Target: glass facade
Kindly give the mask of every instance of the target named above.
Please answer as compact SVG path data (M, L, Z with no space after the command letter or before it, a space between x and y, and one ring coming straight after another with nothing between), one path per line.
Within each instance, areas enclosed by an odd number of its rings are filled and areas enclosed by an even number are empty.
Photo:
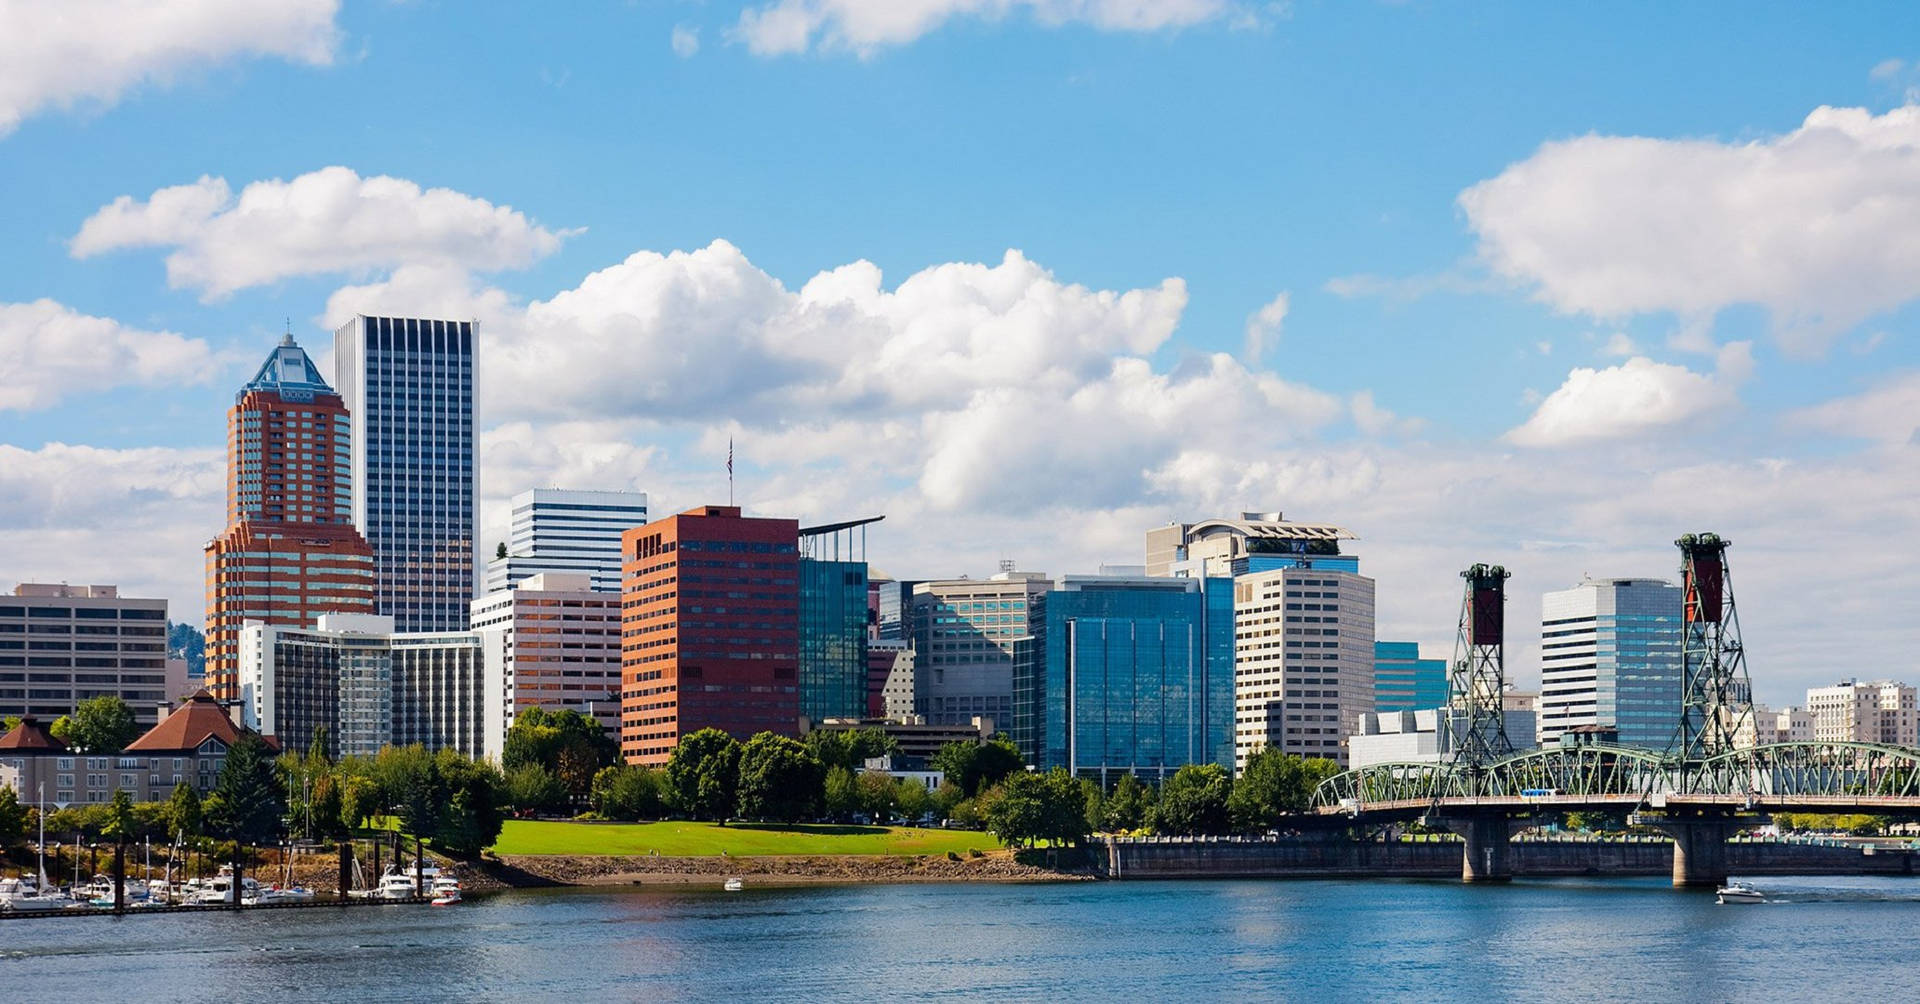
M1374 699L1376 712L1394 712L1437 708L1446 704L1449 696L1446 659L1421 659L1418 644L1411 642L1376 642L1374 648Z
M1078 774L1103 778L1123 772L1157 780L1188 764L1215 762L1231 769L1233 762L1233 592L1228 579L1140 579L1068 577L1033 602L1030 636L1015 643L1013 739L1036 770L1064 766Z
M1616 728L1620 743L1665 751L1678 730L1682 697L1682 590L1668 582L1643 579L1590 580L1572 589L1549 593L1543 597L1542 668L1539 739L1542 746L1555 742L1567 729L1592 725Z
M867 622L868 570L865 562L799 559L799 652L798 671L801 714L816 722L827 718L864 717L868 706Z
M353 522L375 551L375 612L393 617L399 632L465 630L475 587L475 511L476 479L473 418L473 324L469 322L358 316L336 332L336 382L350 412Z

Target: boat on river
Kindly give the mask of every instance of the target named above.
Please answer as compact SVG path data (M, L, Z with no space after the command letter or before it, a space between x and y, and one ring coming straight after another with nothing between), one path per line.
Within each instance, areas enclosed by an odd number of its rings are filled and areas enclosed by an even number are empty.
M723 883L723 890L730 892L737 892L742 890L744 886L743 880L738 877L730 877Z
M459 903L462 899L462 890L460 882L452 876L440 875L434 879L431 892L431 906L447 906Z
M1724 905L1747 904L1759 904L1765 902L1763 894L1752 886L1735 882L1720 888L1717 892L1717 903Z

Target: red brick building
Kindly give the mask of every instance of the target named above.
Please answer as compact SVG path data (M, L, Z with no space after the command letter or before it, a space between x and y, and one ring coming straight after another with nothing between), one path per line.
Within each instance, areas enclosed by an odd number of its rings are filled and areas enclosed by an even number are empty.
M628 761L663 765L682 736L710 726L742 738L764 730L792 737L798 729L799 575L796 519L743 518L738 507L706 505L626 532L623 536L622 665L621 747Z
M305 353L288 334L251 381L241 389L229 414L228 457L228 527L206 546L207 686L219 699L237 699L238 633L247 619L285 626L310 626L320 613L373 613L373 556L371 547L352 525L349 433L346 407Z

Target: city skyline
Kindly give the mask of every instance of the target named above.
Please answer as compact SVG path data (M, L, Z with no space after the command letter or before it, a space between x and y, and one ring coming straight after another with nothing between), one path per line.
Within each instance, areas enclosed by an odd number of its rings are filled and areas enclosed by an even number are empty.
M1677 579L1670 540L1706 528L1734 540L1757 700L1775 704L1840 677L1904 676L1920 517L1913 509L1920 402L1906 244L1920 129L1904 9L1831 26L1806 57L1796 18L1771 10L1728 26L1705 11L1616 16L1416 4L1343 9L1202 3L1125 27L1097 16L976 18L942 4L917 23L881 22L851 3L770 34L772 3L597 12L602 23L514 23L523 13L317 4L206 28L166 52L135 45L71 71L21 69L0 105L0 184L38 196L11 207L0 306L0 536L11 581L110 581L201 623L201 549L224 521L223 402L289 324L329 380L339 379L324 336L356 314L474 320L481 552L507 538L507 499L531 487L645 490L664 514L724 500L728 441L736 442L746 513L817 521L885 511L869 554L875 568L906 579L985 578L1002 556L1057 576L1135 560L1144 529L1264 507L1354 528L1378 589L1378 634L1451 651L1459 568L1484 560L1512 568L1513 675L1538 686L1538 597L1591 576ZM457 27L505 58L487 62L428 43ZM1640 57L1635 80L1610 72L1621 44ZM1776 59L1764 87L1751 86L1756 52ZM15 38L58 27L0 23Z

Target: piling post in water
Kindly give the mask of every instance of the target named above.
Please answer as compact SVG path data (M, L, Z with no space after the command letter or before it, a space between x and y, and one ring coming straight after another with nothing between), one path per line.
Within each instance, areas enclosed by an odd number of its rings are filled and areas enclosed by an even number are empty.
M416 833L414 837L415 867L415 893L416 897L424 895L424 858L422 837Z
M123 914L125 910L125 861L124 857L125 845L124 838L116 841L113 863L114 903L113 909L116 914Z
M353 855L352 840L348 838L340 841L338 845L338 866L337 899L344 903L349 897L351 866Z

